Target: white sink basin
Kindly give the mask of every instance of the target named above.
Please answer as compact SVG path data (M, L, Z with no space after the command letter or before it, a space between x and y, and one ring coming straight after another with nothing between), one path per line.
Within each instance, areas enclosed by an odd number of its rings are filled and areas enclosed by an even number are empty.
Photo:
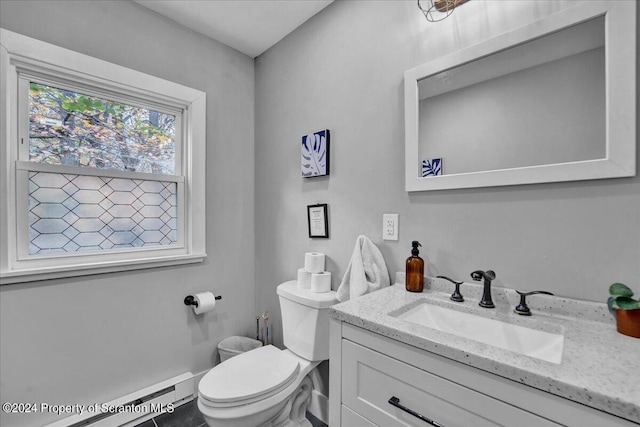
M561 363L564 339L564 335L529 328L450 309L426 303L423 303L395 317L403 320L493 346L557 364Z

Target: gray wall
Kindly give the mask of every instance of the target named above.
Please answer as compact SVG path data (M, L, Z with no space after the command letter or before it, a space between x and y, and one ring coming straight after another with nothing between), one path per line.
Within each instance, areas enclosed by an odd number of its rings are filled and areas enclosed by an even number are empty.
M186 371L201 372L213 366L218 341L228 335L253 333L254 325L254 196L253 140L254 124L254 64L250 57L184 28L134 3L126 1L4 1L0 2L0 25L4 28L207 92L207 261L203 264L6 286L0 287L0 391L3 402L44 402L52 404L102 403ZM181 303L185 295L209 289L223 295L216 313L197 317ZM0 424L15 426L42 425L57 417L47 414L9 415L1 413Z
M0 287L0 390L2 401L62 403L99 403L188 370L199 372L212 366L217 341L232 334L253 334L255 312L269 309L273 316L276 343L282 343L276 285L294 278L308 250L324 252L337 289L359 233L369 235L383 251L390 272L402 270L413 239L421 240L428 263L427 275L444 274L465 280L474 268L496 269L498 286L547 289L574 298L604 301L609 283L621 280L640 292L640 178L407 194L404 190L404 147L402 78L404 70L565 7L571 2L469 2L440 24L427 24L412 1L336 1L255 61L255 152L254 147L254 66L250 58L181 27L130 2L1 1L0 26L208 92L207 250L210 258L202 265L178 267ZM300 176L300 136L326 127L332 130L331 177L303 180ZM197 319L181 303L184 295L209 288L225 296L216 314ZM329 202L330 240L307 238L306 204ZM382 213L400 213L400 242L381 242ZM41 425L55 417L40 414L20 417L1 415L0 425Z
M574 298L605 302L609 284L620 280L640 292L640 177L581 182L416 193L408 194L404 189L403 72L422 63L545 16L571 4L566 1L541 2L533 1L494 2L472 1L460 7L445 21L429 24L419 12L414 1L336 1L256 60L256 308L279 312L275 289L282 281L294 279L307 251L324 252L328 258L328 270L333 273L335 290L346 269L358 234L368 235L382 251L391 273L404 269L404 261L410 254L410 242L417 238L423 245L422 253L428 261L427 274L470 280L469 273L476 269L494 269L497 273L496 286L528 290L543 289ZM300 139L303 134L325 128L331 129L331 176L304 180L300 176ZM329 203L330 240L307 238L306 204ZM399 213L399 242L382 241L382 213ZM279 319L275 317L274 337L280 341Z

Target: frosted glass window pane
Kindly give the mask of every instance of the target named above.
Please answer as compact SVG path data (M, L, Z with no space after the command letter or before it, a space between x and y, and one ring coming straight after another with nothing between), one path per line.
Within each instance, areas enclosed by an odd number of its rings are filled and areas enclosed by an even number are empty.
M175 150L176 116L169 114L64 89L31 82L29 93L29 158L31 162L59 165L78 166L158 174L174 174L175 164ZM147 186L154 187L162 185L155 181L147 181ZM90 177L80 177L79 181L91 181ZM97 188L84 185L86 189L92 190Z
M101 251L148 246L173 245L177 243L177 219L176 214L177 196L177 184L173 182L155 181L36 172L29 172L30 207L29 212L29 239L31 255L85 251ZM75 188L77 191L65 192L62 188Z

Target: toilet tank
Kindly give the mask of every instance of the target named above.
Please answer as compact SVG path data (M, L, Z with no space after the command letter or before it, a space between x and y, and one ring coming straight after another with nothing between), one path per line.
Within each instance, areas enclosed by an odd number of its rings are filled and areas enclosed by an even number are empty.
M329 319L328 310L330 306L337 303L336 292L315 293L307 289L299 289L296 281L289 281L278 286L277 291L279 298L282 318L283 336L284 345L291 351L304 359L312 361L320 361L329 359Z

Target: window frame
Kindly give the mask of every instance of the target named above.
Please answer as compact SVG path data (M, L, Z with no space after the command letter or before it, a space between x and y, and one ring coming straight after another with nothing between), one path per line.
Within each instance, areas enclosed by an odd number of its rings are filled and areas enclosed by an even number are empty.
M0 117L0 177L3 181L0 188L0 285L56 278L201 262L206 258L205 174L206 164L206 93L172 82L2 29L0 29L0 101L3 108ZM176 182L178 213L178 240L177 244L102 251L31 255L25 257L29 243L26 199L28 200L28 174L32 171ZM61 86L87 94L176 114L176 161L174 175L153 174L86 167L50 165L28 161L28 81Z
M98 256L123 252L138 252L148 250L165 251L176 248L180 249L184 247L184 177L180 174L183 168L181 160L182 144L182 111L174 106L169 106L146 100L132 99L117 93L112 93L93 87L87 87L40 73L18 71L18 136L19 146L16 167L16 209L21 206L27 206L29 200L28 189L30 172L54 173L129 179L135 180L172 182L176 184L177 196L177 217L178 241L171 245L152 247L148 246L133 248L113 249L98 251L81 251L31 255L29 247L30 243L29 231L28 210L23 214L17 214L17 261L36 259L41 260L46 258L57 259L65 257ZM53 165L30 161L30 137L29 90L31 82L67 90L72 90L83 95L88 95L137 107L148 108L164 113L172 114L176 117L175 130L175 141L174 174L153 174L80 166Z

